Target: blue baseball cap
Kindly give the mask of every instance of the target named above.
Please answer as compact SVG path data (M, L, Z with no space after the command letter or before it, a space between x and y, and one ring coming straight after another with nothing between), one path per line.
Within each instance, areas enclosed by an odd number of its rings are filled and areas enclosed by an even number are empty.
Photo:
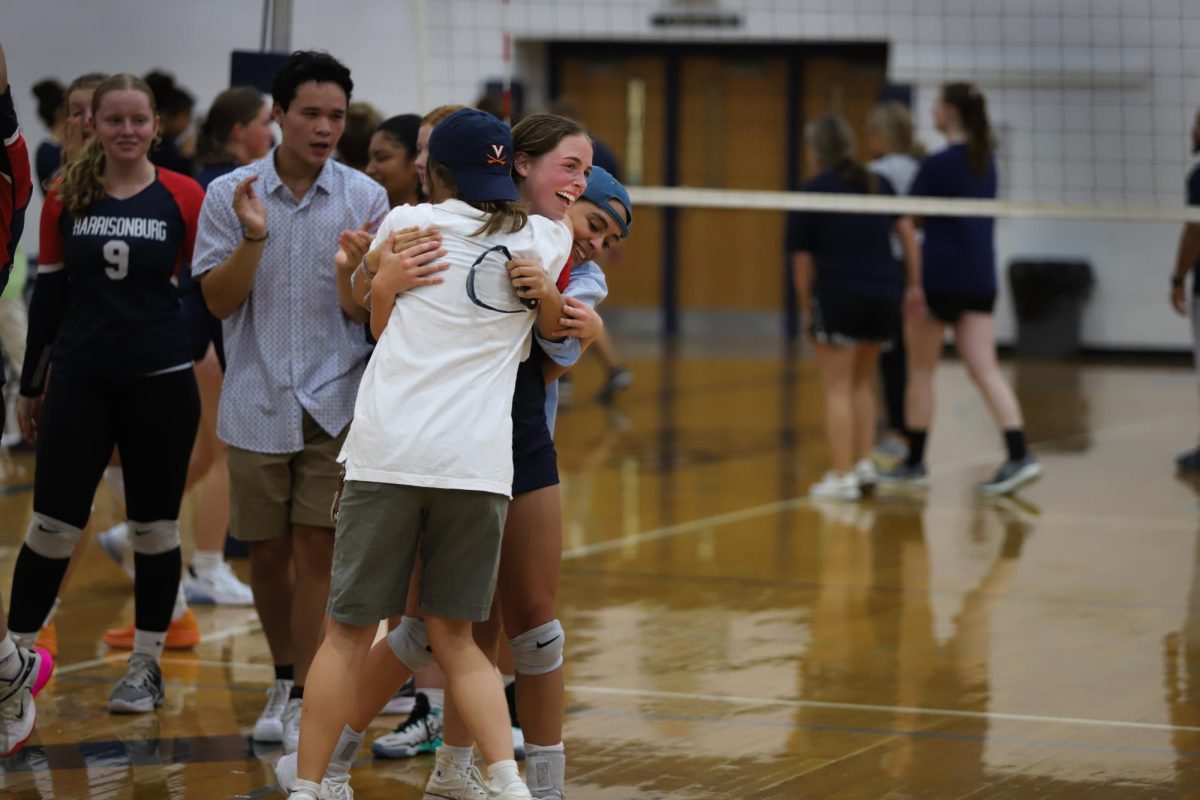
M473 109L460 109L435 126L428 142L429 157L447 167L453 176L462 197L468 201L481 202L519 199L516 187L511 177L512 135L507 125L493 115Z
M627 238L632 222L632 206L628 192L621 183L602 167L593 164L586 188L581 197L596 205L613 219L621 233L621 238ZM624 218L609 202L616 199L625 210Z

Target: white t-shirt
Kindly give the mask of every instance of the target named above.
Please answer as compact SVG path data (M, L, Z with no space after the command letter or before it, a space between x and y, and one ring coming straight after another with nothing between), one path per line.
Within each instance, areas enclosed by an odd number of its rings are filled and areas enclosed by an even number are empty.
M910 155L899 153L892 153L873 160L868 166L871 171L886 178L898 196L908 195L919 168L919 162ZM890 240L893 256L898 262L904 259L903 249L898 236L893 233ZM918 242L922 238L922 234L918 232Z
M511 409L517 369L537 314L521 305L503 266L508 256L495 251L476 263L489 248L505 245L513 258L537 258L554 279L568 261L573 238L569 225L532 214L522 231L473 237L485 215L462 201L452 200L436 205L403 206L393 209L381 224L375 243L383 242L391 231L411 226L435 227L441 230L448 269L440 274L444 283L414 288L398 297L385 330L367 366L357 397L354 416L341 456L349 480L480 491L510 496L513 475Z

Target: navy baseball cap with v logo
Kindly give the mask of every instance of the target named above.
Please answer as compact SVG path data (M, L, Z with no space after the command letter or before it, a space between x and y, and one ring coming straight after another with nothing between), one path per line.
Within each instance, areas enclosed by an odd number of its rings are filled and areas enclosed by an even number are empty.
M514 201L518 199L518 194L511 176L513 149L511 132L507 125L493 115L473 109L460 109L434 127L428 143L429 158L448 167L463 199L474 202L496 201L501 200Z

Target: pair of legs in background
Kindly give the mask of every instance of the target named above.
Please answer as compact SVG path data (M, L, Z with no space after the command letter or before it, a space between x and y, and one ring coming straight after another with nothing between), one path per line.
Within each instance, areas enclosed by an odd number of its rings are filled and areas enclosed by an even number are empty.
M909 438L909 452L906 462L896 470L900 479L916 483L924 482L926 473L924 462L925 447L934 412L933 380L944 342L945 331L948 326L953 328L957 350L971 380L982 396L994 421L1004 434L1008 459L992 478L978 487L985 492L1000 494L1009 493L1040 476L1041 468L1028 452L1020 407L1013 391L999 369L996 352L994 321L991 311L992 297L973 301L929 299L930 313L908 320L906 328L908 364L908 388L906 394L906 416Z
M212 603L249 606L253 601L250 589L239 581L223 558L223 549L229 525L229 483L225 445L216 436L216 418L222 380L222 370L217 352L209 345L193 368L200 395L200 421L188 466L185 493L196 490L194 537L195 548L176 599L165 643L167 650L193 649L200 640L199 624L187 603ZM132 578L134 571L132 543L128 523L123 521L96 535L105 553ZM64 596L91 537L91 525L85 527L60 587L59 600ZM116 649L132 649L135 632L134 624L104 631L103 642ZM124 481L118 452L114 452L104 478L116 496L123 501ZM57 600L38 641L53 654L57 652L57 633L54 621Z
M142 378L51 376L38 426L33 517L14 569L9 626L16 643L32 647L56 600L71 557L89 517L97 486L115 448L120 454L125 474L124 487L134 560L135 626L132 656L125 676L110 695L109 708L115 712L148 712L162 705L160 660L178 589L182 564L179 535L178 516L200 414L198 389L190 368Z
M830 469L819 482L810 488L810 496L816 499L856 500L864 490L874 486L877 478L871 455L874 448L877 426L875 376L878 370L880 355L893 333L899 315L898 302L892 298L843 289L838 291L827 290L813 297L810 310L810 333L823 388L825 426L830 458Z
M275 674L264 710L254 726L253 737L258 742L282 742L285 752L294 752L298 742L302 702L309 668L321 640L329 591L334 545L333 524L329 512L336 493L340 467L335 461L344 441L345 431L331 437L306 412L302 418L304 450L290 453L262 453L229 446L228 463L231 491L230 529L235 537L249 544L253 600L271 653Z
M812 488L812 496L834 499L857 499L862 489L875 483L871 455L875 444L877 424L874 376L877 371L883 345L875 342L860 342L837 344L816 342L814 346L824 394L825 424L831 469L824 479Z
M471 624L488 618L496 583L508 498L490 493L348 481L340 502L327 632L310 672L295 779L286 760L276 769L282 784L297 797L315 797L324 783L327 796L347 785L349 768L366 727L396 690L413 673L435 659L446 676L448 714L460 720L488 764L488 783L499 798L529 798L517 771L502 685L490 660L474 642ZM421 566L417 583L423 622L409 616L383 641L372 647L379 621L406 607L418 552ZM439 771L447 766L439 756Z

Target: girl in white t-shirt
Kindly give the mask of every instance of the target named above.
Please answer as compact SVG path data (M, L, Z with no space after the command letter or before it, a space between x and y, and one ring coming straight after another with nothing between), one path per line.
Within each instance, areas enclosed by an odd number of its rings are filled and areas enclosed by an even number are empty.
M382 335L360 385L355 414L341 458L346 468L346 486L340 502L326 637L309 672L293 798L318 798L321 780L348 779L324 773L331 755L362 736L345 724L361 683L370 685L372 666L366 660L379 620L403 611L410 573L419 547L421 608L428 638L400 648L407 668L419 669L432 653L444 672L462 718L488 764L488 782L495 798L530 798L517 772L503 691L490 662L473 640L470 623L488 618L495 586L501 536L512 484L511 403L516 371L536 316L529 308L539 291L515 291L505 262L516 259L540 262L555 274L568 258L573 238L569 226L523 212L509 173L513 142L506 126L488 114L464 108L439 124L430 137L428 175L434 204L394 208L380 227L374 248L384 248L371 296L372 327ZM397 295L387 287L396 230L413 226L441 231L442 280Z

